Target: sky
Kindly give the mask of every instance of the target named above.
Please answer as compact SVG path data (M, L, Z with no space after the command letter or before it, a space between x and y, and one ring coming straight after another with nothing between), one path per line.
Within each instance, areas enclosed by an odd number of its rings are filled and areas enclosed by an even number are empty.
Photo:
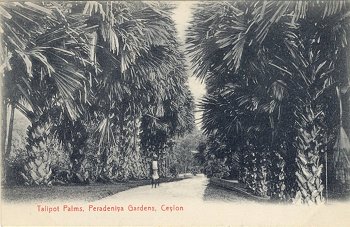
M175 3L177 7L174 9L172 17L175 23L176 28L178 33L178 37L181 44L185 47L186 30L189 25L191 19L192 13L192 8L198 2L190 1L177 1L173 3ZM195 103L198 104L199 100L203 97L206 92L205 87L201 82L192 75L191 66L188 55L186 56L186 60L189 67L187 71L189 75L188 83L195 100ZM196 123L199 128L200 126L199 119L202 113L200 112L195 112Z

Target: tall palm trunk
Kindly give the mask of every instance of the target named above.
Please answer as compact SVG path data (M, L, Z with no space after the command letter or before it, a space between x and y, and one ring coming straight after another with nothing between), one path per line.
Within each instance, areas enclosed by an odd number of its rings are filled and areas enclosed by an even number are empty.
M106 146L103 150L101 157L102 167L102 169L100 175L100 180L102 180L104 182L108 182L113 180L117 180L118 175L115 172L115 170L118 164L116 162L116 158L113 156L117 155L114 153L114 149L107 147Z
M81 144L77 144L73 145L72 152L70 158L71 163L72 165L72 169L71 169L74 176L74 181L77 183L84 183L86 182L88 178L88 174L85 170L83 165L85 161L85 156L83 148L84 144L83 143Z
M8 181L6 172L8 171L9 167L9 165L8 160L11 153L12 143L12 137L14 121L14 115L15 109L14 105L11 105L11 109L9 122L9 126L8 131L5 129L7 128L7 115L5 112L4 114L6 118L6 120L3 122L6 124L4 128L6 128L4 129L5 133L7 131L8 132L3 134L5 135L3 139L6 141L6 136L5 134L7 134L7 143L6 150L4 150L2 164L3 162L3 176L6 183ZM5 145L4 146L5 148Z
M338 137L337 137L335 146L334 147L335 149L333 155L333 168L335 180L334 183L336 185L337 191L343 194L346 190L350 188L350 164L349 160L350 154L350 142L348 136L343 127L343 111L342 98L338 87L336 87L339 105L339 116L340 120Z
M132 152L132 156L135 160L136 161L132 163L133 165L134 174L136 175L136 178L140 179L146 178L148 174L147 170L148 170L146 161L144 157L141 153L141 151L140 146L141 148L140 139L140 132L141 122L139 117L137 116L133 116L132 122L133 126L132 133L133 140L133 144L131 152Z
M85 127L82 122L76 121L72 127L72 131L76 133L72 136L71 147L72 145L72 152L70 156L70 158L72 166L72 172L74 176L74 181L78 183L86 183L88 177L89 177L83 165L86 162L85 157L84 148L86 147L86 143L88 138L87 132Z
M298 188L295 199L295 203L320 204L324 202L323 191L324 187L322 182L321 175L323 168L320 158L321 152L323 145L322 130L321 126L317 124L317 116L322 113L319 111L315 111L310 104L309 104L297 111L298 135L295 142L297 153L296 161L297 165L296 177L298 186Z
M11 108L10 116L9 127L7 139L7 146L5 155L5 159L8 158L11 152L12 144L12 137L14 121L14 116L15 108L13 104L12 103Z
M123 159L122 167L125 179L141 179L147 177L147 166L143 157L140 151L140 135L139 131L140 127L140 122L138 119L138 117L133 114L125 114L121 120L123 121L122 124L123 125L121 129L120 134L121 139L120 140L121 152Z
M23 177L27 185L48 185L50 184L52 172L51 167L51 161L49 151L49 149L47 145L48 141L49 129L50 127L48 123L40 120L32 123L32 125L28 127L27 136L27 143L26 148L28 155L28 162L24 166L24 170L21 174Z
M296 162L297 154L296 150L293 145L292 141L288 141L286 145L287 150L288 149L283 157L285 164L284 168L285 170L285 178L286 176L285 182L286 186L285 190L286 200L290 201L295 197L298 186L297 185L296 173L297 169L297 164Z
M344 97L343 114L342 113L345 131L346 131L348 136L350 136L350 48L348 48L350 47L346 48L346 59L347 75L343 75L346 77L347 77L347 83L344 83L346 88L347 88L347 93L348 95ZM341 102L341 99L340 100Z
M286 180L285 165L286 163L280 151L271 151L269 155L269 161L270 159L269 168L269 182L270 180L269 194L273 200L284 200L286 197L286 190L285 192L286 186Z
M1 121L2 130L1 147L2 151L5 152L6 148L7 129L7 105L4 100L3 102L2 100L2 123Z
M109 182L115 180L124 180L124 176L123 171L121 167L122 158L121 155L122 145L120 142L120 136L119 136L121 124L113 126L109 126L114 128L111 130L113 134L115 134L117 146L113 146L112 143L102 147L100 145L99 149L103 149L101 155L99 150L99 158L100 156L98 167L99 167L98 174L97 172L99 180L100 180L104 182Z
M7 128L7 105L3 99L2 101L2 114L1 125L2 129L1 142L1 152L2 162L1 162L3 167L2 168L2 174L1 179L5 181L6 179L6 175L7 165L5 156L6 150L6 146Z
M251 192L259 196L267 196L268 189L267 186L267 169L266 154L262 146L257 146L252 144L248 144L250 145L245 146L245 150L243 154L243 164L242 181Z

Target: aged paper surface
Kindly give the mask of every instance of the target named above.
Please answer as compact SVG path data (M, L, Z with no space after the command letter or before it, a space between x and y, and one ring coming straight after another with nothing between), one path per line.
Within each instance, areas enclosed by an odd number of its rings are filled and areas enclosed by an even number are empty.
M350 200L331 200L321 205L295 205L290 203L280 204L267 201L259 201L247 198L239 193L209 185L210 181L204 174L198 174L182 180L168 183L161 183L159 187L155 188L149 184L133 188L107 196L101 199L94 199L88 202L81 199L77 200L71 199L63 200L62 197L45 200L26 198L24 202L13 199L4 198L4 190L14 190L18 194L18 188L28 187L31 191L33 186L20 186L8 187L2 186L1 219L1 226L87 226L326 226L350 226ZM192 16L191 8L199 2L181 1L174 1L175 11L172 16L180 41L184 43L188 24ZM189 77L189 86L197 105L206 92L205 86L193 77ZM14 127L23 127L24 132L30 123L25 121L18 121L22 124ZM196 122L200 127L199 120L201 113L195 112ZM77 186L77 199L79 192L79 187L88 187L84 186ZM48 186L52 187L61 187L64 191L64 186ZM18 118L24 117L16 112ZM0 9L0 14L6 15ZM7 195L12 193L7 191ZM49 189L46 193L50 193Z
M59 206L61 210L64 205L82 206L87 211L89 205L100 206L116 206L114 205L123 206L126 211L128 204L134 204L138 205L143 204L147 206L154 206L158 209L157 212L131 212L127 211L121 212L63 212L41 213L37 211L37 204L16 204L2 203L2 226L33 225L33 226L42 225L66 225L70 226L74 225L117 226L335 226L349 226L350 219L349 214L350 204L335 204L318 207L303 207L270 205L228 204L203 203L187 201L181 201L177 200L173 202L180 205L185 208L183 212L176 212L166 213L159 211L160 206L163 202L151 201L146 199L135 202L129 201L124 203L124 200L112 202L74 203L41 203L42 205ZM165 203L169 204L166 200Z

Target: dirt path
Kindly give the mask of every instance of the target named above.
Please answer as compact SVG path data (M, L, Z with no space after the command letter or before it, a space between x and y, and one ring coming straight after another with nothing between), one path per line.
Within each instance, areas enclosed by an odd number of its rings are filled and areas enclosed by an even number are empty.
M208 179L203 176L197 176L192 178L174 182L160 184L160 186L156 188L152 188L151 185L143 186L131 189L105 198L96 202L100 203L104 203L114 201L121 203L129 203L136 202L140 203L145 202L159 203L174 202L194 202L198 203L202 202L205 190L208 183Z

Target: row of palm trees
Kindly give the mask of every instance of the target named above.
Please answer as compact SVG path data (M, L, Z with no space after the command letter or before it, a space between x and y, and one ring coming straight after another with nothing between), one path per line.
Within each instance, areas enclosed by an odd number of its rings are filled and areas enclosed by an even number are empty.
M209 151L219 157L226 153L239 155L240 178L254 193L264 196L269 195L277 199L291 199L295 202L308 203L324 203L326 163L325 154L332 153L336 140L347 141L346 134L341 133L341 140L338 135L345 123L348 127L350 118L348 112L342 115L343 125L339 120L341 99L344 107L349 105L348 37L350 30L350 5L345 1L251 1L245 2L226 2L204 3L196 8L188 33L189 51L192 55L195 75L206 82L208 94L202 102L203 116L203 130L211 139ZM349 152L350 147L345 147L343 151ZM349 167L345 171L349 177ZM220 146L214 146L219 140Z
M2 23L0 29L2 36L1 61L3 77L2 122L3 134L2 138L3 163L7 163L10 156L14 115L15 109L21 112L32 122L27 130L26 152L29 158L20 174L27 184L50 184L52 177L48 142L56 139L70 156L71 165L70 176L79 182L86 182L91 176L84 167L87 149L94 149L99 158L95 176L106 180L143 178L148 175L146 157L165 148L166 143L175 135L189 130L193 124L193 99L187 85L183 54L179 49L174 24L170 17L171 6L167 3L115 2L49 2L29 3L4 3L0 5ZM154 143L159 132L165 134L164 140ZM8 121L8 109L10 109L10 116Z

